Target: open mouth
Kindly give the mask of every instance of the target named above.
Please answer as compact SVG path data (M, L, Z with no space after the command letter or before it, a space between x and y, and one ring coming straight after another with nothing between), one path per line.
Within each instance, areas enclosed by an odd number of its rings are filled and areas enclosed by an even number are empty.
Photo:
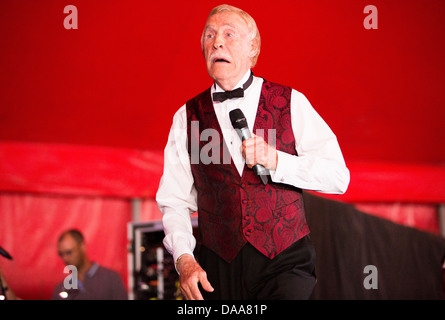
M216 58L215 60L214 58L214 63L229 63L231 62L223 58Z

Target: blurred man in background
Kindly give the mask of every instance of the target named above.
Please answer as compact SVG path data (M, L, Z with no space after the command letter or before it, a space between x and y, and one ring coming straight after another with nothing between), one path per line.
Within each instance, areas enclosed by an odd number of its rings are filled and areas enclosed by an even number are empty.
M52 300L125 300L128 298L127 293L121 278L117 272L99 265L88 258L85 241L81 232L77 230L72 229L62 233L59 238L58 243L58 254L66 265L77 268L77 279L72 279L72 282L76 281L78 288L67 288L63 282L56 286L52 296Z
M0 300L20 300L15 294L11 287L8 284L5 277L4 276L1 269L0 270Z

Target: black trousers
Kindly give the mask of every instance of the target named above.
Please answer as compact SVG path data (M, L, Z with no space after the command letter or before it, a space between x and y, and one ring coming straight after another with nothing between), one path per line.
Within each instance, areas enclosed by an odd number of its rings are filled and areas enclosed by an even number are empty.
M197 250L196 254L198 261L207 274L208 279L215 290L211 293L207 292L200 287L204 299L215 300L290 300L309 299L316 283L315 268L315 250L309 235L293 244L273 259L269 259L248 243L244 246L232 262L228 263L206 247L200 246Z

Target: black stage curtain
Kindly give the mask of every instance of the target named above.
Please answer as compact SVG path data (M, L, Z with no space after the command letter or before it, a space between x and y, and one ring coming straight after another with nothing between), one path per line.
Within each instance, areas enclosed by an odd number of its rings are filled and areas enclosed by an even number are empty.
M412 228L399 225L388 220L367 214L358 210L352 205L330 200L305 192L304 197L307 218L317 255L316 270L318 280L311 299L443 299L442 268L445 256L445 239L435 235ZM371 281L377 288L366 289L364 284L365 278L372 275L377 277L377 282ZM376 266L377 274L373 270L364 272L366 265Z

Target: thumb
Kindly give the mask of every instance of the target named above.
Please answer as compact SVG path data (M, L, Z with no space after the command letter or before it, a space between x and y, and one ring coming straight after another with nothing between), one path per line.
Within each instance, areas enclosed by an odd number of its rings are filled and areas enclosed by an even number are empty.
M213 292L214 290L214 289L211 285L207 278L206 274L202 274L199 279L200 282L202 286L202 288L208 292Z

